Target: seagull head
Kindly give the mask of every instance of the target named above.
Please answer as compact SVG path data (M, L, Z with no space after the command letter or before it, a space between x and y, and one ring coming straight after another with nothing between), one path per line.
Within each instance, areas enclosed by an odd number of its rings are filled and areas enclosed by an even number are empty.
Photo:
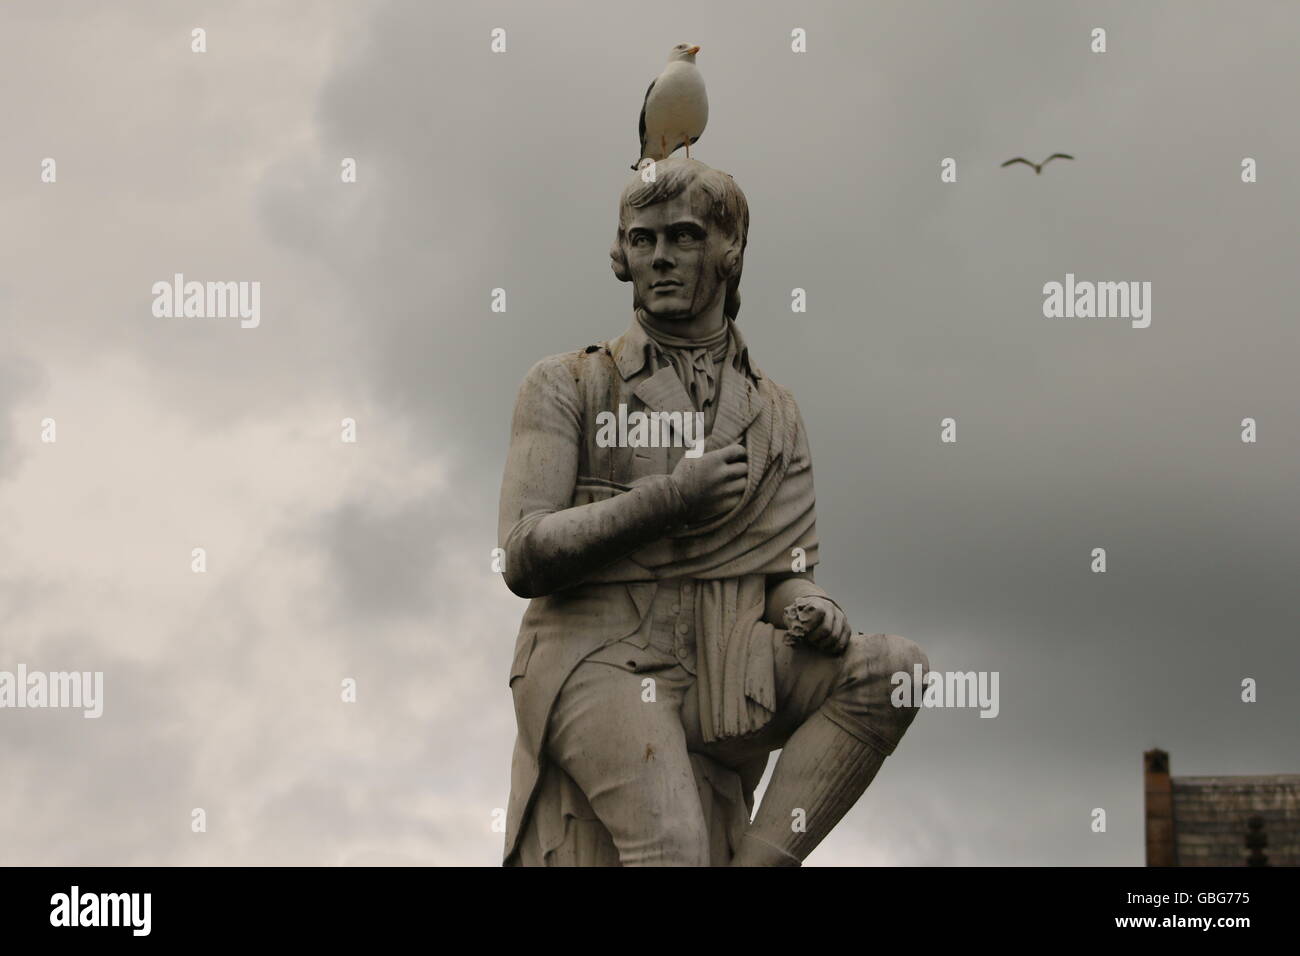
M701 46L685 43L680 43L673 47L668 58L668 63L680 61L691 63L695 63L695 56L700 50Z

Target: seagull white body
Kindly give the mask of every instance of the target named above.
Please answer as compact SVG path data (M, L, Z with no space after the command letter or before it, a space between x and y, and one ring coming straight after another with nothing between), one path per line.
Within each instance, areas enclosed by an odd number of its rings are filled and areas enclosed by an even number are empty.
M648 158L657 161L664 159L677 149L685 146L689 157L689 148L703 133L708 117L708 101L702 73L694 62L700 47L680 44L670 52L667 66L648 88L642 110L640 123L641 155L635 169Z

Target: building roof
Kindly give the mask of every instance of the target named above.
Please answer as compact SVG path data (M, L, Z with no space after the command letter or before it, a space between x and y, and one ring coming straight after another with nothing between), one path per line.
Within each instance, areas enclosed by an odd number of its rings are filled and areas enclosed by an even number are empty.
M1181 866L1245 866L1248 853L1245 843L1250 817L1261 817L1268 843L1264 850L1270 866L1300 866L1300 773L1256 776L1217 776L1171 777L1176 863Z

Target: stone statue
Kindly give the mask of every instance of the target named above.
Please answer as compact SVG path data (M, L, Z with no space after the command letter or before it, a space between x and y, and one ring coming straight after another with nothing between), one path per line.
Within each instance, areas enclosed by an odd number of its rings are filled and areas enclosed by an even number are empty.
M901 636L853 633L842 608L813 581L818 555L811 457L803 422L792 394L761 373L736 324L749 217L746 198L730 176L689 158L671 157L632 177L622 194L611 264L618 279L633 284L631 326L616 338L537 362L518 391L500 503L499 530L507 586L530 601L520 626L510 679L518 723L505 844L505 865L800 865L863 793L916 714L916 708L891 705L891 674L929 667L923 651ZM773 750L783 749L752 823L754 792ZM691 420L699 422L702 445L685 439Z

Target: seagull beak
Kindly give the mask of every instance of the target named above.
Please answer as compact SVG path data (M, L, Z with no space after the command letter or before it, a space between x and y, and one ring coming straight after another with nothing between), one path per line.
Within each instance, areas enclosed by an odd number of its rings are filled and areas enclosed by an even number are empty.
M700 51L701 47L697 45L691 48L687 52L688 54L693 55L697 54Z

